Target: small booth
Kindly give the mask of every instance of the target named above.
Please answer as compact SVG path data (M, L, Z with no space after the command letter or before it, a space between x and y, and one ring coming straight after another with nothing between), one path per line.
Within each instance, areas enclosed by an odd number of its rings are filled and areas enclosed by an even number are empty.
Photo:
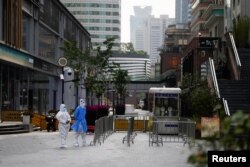
M157 130L159 134L174 134L178 133L178 123L177 123L180 118L180 99L181 89L179 88L156 87L155 87L153 87L149 89L148 100L149 109L153 114L153 120L157 125Z
M149 89L149 111L153 112L153 115L156 116L178 117L180 116L180 97L181 89L179 88L153 87Z

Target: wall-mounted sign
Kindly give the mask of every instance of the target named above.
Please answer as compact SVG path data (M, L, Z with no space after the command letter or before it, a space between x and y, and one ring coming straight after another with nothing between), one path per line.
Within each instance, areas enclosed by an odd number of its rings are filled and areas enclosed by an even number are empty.
M199 44L200 48L219 48L220 46L220 38L210 37L200 37L199 40Z
M29 55L22 52L8 47L3 45L0 45L0 59L6 61L23 66L30 67L32 68L33 67L34 59Z

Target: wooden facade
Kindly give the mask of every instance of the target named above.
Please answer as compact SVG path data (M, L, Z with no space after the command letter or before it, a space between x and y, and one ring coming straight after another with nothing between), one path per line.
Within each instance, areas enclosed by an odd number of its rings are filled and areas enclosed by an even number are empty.
M8 44L16 48L21 48L22 40L22 0L5 0L3 1L4 17L3 22L4 28L3 26L4 41Z

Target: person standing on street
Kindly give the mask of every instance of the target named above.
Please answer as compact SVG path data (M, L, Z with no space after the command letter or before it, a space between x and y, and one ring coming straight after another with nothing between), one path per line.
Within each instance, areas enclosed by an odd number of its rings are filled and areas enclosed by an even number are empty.
M71 128L73 128L72 129L74 133L74 145L75 147L79 147L78 139L80 135L82 139L82 146L87 146L86 138L87 126L86 117L85 119L86 113L86 104L84 99L80 99L80 105L75 109L74 113L74 117L75 121Z
M66 148L67 146L66 141L70 127L71 118L68 112L67 111L66 106L65 104L61 104L60 106L60 110L56 115L56 117L59 123L58 126L59 131L61 139L61 148Z

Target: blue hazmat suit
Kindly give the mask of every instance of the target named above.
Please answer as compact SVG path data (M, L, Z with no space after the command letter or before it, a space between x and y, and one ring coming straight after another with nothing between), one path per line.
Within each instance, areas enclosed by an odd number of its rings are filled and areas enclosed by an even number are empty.
M82 145L85 146L87 145L86 142L87 123L85 116L86 116L86 104L84 99L80 99L80 104L76 109L74 112L74 117L75 121L73 125L71 127L74 133L75 133L75 137L74 146L79 146L78 142L78 138L81 134L82 140Z

